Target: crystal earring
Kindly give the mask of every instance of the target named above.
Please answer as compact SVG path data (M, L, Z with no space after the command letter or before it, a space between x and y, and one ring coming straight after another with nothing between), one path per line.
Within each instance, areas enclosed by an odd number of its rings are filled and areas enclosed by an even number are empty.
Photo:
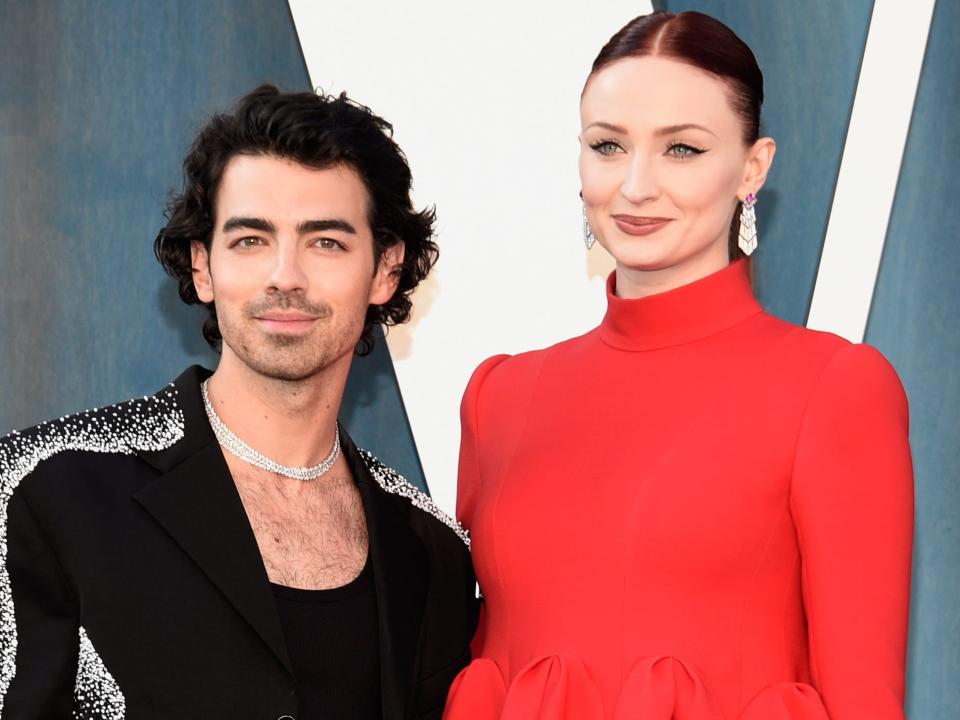
M756 198L753 193L749 193L743 201L741 211L738 244L743 253L748 256L754 252L758 243L755 209Z
M583 239L587 250L590 250L596 241L596 238L589 223L585 205L583 207Z

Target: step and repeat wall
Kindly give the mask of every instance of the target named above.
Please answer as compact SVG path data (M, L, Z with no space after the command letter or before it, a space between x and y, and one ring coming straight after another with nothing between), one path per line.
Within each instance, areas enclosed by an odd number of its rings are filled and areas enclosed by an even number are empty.
M390 121L413 169L415 203L437 206L441 261L416 294L413 322L391 330L352 371L342 418L354 437L452 510L455 498L459 399L472 369L489 355L541 347L589 330L605 312L603 281L613 265L598 246L588 254L582 245L578 171L579 94L593 58L606 39L627 20L651 9L702 10L726 22L754 49L765 76L764 131L779 142L776 163L758 202L757 292L774 315L876 345L897 368L909 394L916 475L917 523L907 711L914 719L960 716L960 613L953 599L960 593L960 320L960 205L952 199L960 178L960 62L960 4L951 0L810 2L604 2L591 6L536 3L325 3L266 0L107 0L0 2L0 434L74 411L153 392L191 363L217 364L200 335L200 313L182 304L151 253L169 192L180 186L180 163L193 134L208 117L263 81L291 90L345 91Z

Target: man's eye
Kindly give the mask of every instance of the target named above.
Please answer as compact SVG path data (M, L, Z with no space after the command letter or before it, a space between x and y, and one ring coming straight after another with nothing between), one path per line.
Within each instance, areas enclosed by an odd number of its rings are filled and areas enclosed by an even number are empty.
M342 249L343 246L335 240L328 238L322 238L318 240L316 244L324 249L328 249L333 250L338 249Z
M254 247L262 244L261 238L250 236L248 237L243 237L237 240L234 244L235 247L248 248Z

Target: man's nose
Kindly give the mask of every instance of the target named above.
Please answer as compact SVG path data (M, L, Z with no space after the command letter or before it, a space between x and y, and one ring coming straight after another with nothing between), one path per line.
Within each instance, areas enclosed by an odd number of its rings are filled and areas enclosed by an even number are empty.
M276 250L273 267L268 282L270 287L282 292L289 292L306 289L308 282L307 274L304 269L300 249L296 243L289 243L279 242Z

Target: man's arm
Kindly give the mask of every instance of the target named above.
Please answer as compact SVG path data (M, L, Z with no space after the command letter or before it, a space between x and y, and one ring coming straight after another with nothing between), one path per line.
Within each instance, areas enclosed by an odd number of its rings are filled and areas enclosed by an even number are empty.
M13 599L13 617L3 617L5 626L0 636L4 658L15 657L12 680L7 688L0 687L0 711L4 720L25 720L29 718L70 718L73 710L73 698L78 662L79 604L59 562L45 537L20 487L13 492L7 507L7 548L6 567Z

